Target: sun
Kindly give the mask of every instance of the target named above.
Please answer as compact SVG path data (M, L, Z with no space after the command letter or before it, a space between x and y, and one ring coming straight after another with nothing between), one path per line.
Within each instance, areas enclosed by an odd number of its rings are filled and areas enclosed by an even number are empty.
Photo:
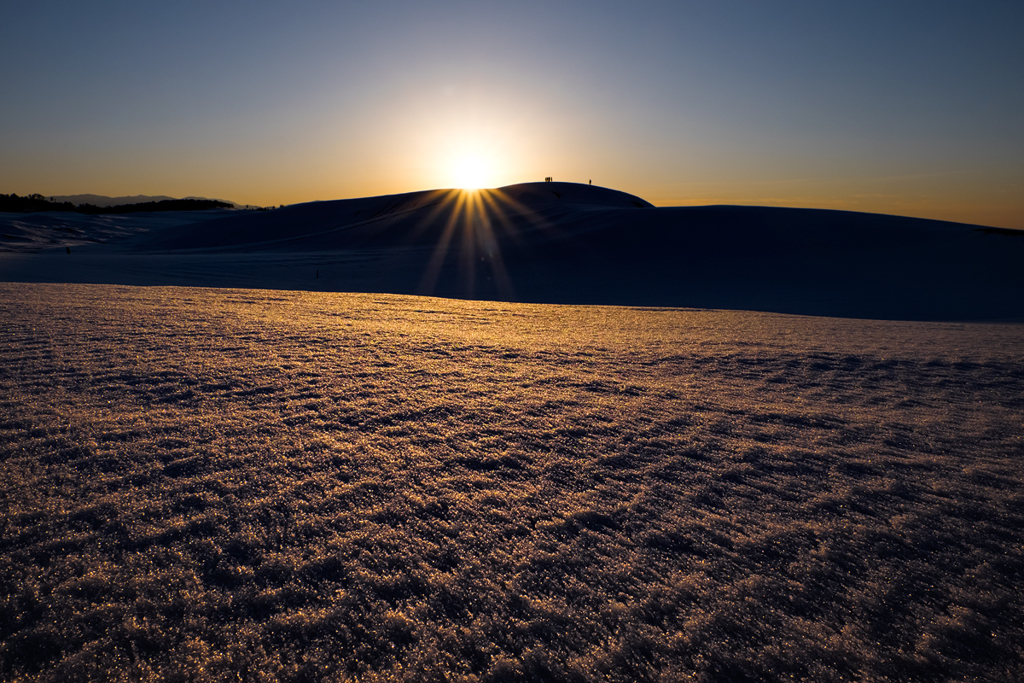
M450 174L454 187L466 190L476 190L489 187L494 177L494 166L492 161L487 157L479 153L471 152L466 152L453 157L451 161Z

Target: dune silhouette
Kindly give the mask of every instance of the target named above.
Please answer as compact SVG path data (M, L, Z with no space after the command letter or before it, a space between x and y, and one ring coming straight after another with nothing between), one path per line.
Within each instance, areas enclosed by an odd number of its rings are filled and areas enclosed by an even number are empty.
M370 247L433 246L439 233L452 221L478 221L482 219L498 222L521 236L576 216L602 210L653 208L651 204L637 197L614 190L570 183L529 183L468 194L456 189L424 191L385 196L300 204L265 213L225 216L164 232L140 244L141 249L188 249L233 248L303 251Z
M925 320L1024 319L1024 233L932 220L830 210L739 206L655 207L638 197L611 189L574 183L548 182L522 184L474 193L443 190L301 204L263 212L217 212L144 233L119 245L98 245L69 260L15 258L6 264L7 280L242 287L432 295L457 298L567 304L600 304L714 308L862 318Z

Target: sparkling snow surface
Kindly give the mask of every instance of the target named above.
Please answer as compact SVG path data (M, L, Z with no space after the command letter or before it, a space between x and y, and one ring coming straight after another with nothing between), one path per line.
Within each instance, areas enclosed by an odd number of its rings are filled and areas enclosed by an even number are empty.
M22 681L601 680L1021 680L1024 676L1024 464L1024 327L1020 325L878 322L721 311L527 305L381 295L189 288L0 284L0 677Z

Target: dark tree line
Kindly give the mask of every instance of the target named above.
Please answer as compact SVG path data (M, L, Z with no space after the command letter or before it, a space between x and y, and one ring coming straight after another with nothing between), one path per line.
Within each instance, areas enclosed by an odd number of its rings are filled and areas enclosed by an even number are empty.
M0 194L0 212L22 213L41 212L75 212L85 214L119 214L141 212L190 211L220 208L232 208L231 204L222 201L203 199L175 199L105 207L99 207L89 204L76 205L69 202L53 202L38 194L21 197L16 194Z

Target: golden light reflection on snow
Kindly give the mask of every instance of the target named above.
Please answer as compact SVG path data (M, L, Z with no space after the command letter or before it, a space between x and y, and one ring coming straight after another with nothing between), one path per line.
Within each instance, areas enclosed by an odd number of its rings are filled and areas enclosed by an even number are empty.
M729 311L533 305L406 296L274 290L0 284L0 540L1 668L4 680L315 680L724 680L851 680L935 680L1012 680L1020 669L1024 509L1019 429L1024 391L1024 326L861 321ZM468 195L461 212L481 210Z

